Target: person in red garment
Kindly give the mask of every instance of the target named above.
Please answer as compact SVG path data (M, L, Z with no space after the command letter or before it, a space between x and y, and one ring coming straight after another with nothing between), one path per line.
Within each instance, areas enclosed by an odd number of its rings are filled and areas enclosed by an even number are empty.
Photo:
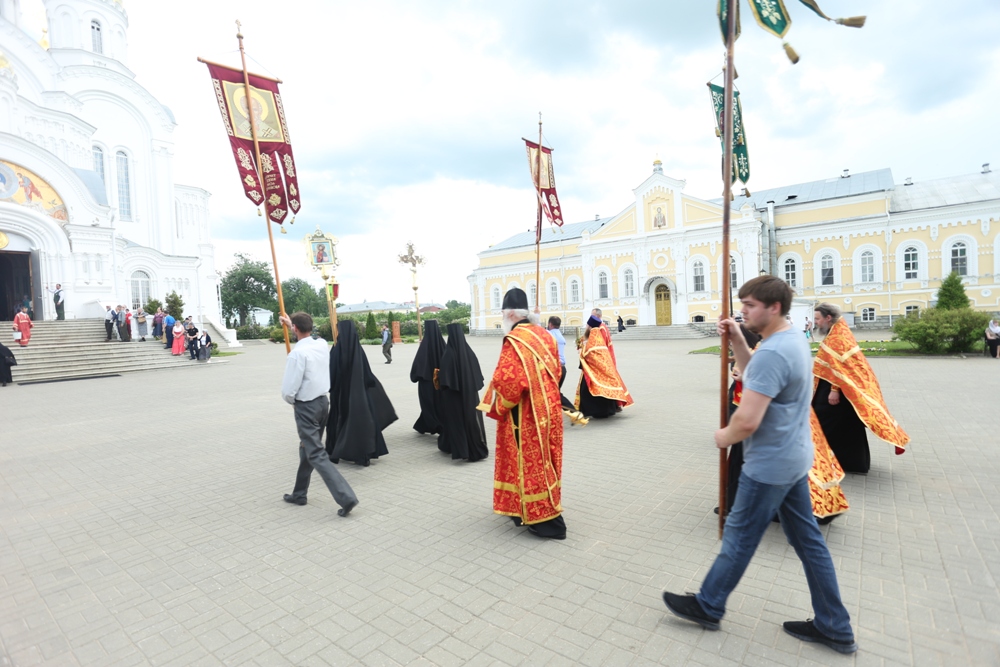
M497 421L493 502L494 513L511 517L516 526L526 526L531 533L544 538L561 540L566 538L566 526L562 516L561 485L563 438L562 406L558 387L561 370L556 344L552 336L538 324L538 316L529 312L527 296L523 290L514 288L506 293L502 306L504 337L498 363L479 409Z
M27 306L22 306L20 311L15 316L13 322L13 330L21 335L18 342L21 347L27 347L31 336L31 330L33 327L33 323L27 312Z

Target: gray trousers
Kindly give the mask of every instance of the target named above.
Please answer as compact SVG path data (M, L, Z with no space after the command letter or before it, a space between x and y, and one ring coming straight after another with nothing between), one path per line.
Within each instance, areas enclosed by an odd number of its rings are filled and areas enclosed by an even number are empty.
M324 395L310 401L296 401L294 405L294 414L300 441L299 455L300 461L292 497L296 499L305 499L313 470L318 472L337 503L342 507L357 503L357 497L348 483L329 459L322 441L322 436L329 412L329 397Z
M391 341L382 345L382 350L383 354L388 362L391 362L392 358L391 351L392 344Z

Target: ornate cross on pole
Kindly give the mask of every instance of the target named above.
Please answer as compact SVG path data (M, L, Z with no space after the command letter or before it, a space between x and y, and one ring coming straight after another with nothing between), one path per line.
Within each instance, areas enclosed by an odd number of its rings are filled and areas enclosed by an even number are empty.
M414 245L411 241L406 244L407 253L399 255L399 260L400 264L408 265L413 275L414 306L415 304L418 333L418 340L422 340L422 331L418 295L417 272L417 267L424 264L424 258L414 254Z

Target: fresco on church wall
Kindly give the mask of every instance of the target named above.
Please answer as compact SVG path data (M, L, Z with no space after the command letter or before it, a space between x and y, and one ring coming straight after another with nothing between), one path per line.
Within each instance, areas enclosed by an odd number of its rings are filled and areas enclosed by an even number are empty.
M66 222L68 218L66 208L60 196L48 183L34 173L14 163L0 160L0 202L14 203L31 209L61 222Z

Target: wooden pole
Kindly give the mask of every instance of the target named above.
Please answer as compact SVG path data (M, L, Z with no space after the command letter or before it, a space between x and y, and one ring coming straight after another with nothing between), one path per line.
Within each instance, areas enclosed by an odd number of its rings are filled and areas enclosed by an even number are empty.
M537 214L536 231L536 242L535 247L536 259L535 306L534 313L540 314L540 297L541 293L540 276L540 245L542 226L541 176L542 156L542 127L541 112L539 112L539 132L536 177Z
M412 270L413 272L413 282L414 300L416 312L416 318L418 330L418 341L422 341L422 330L418 295L417 274L416 265L414 265Z
M325 283L324 287L327 301L329 318L331 327L331 341L336 345L337 335L337 327L336 306L333 294L333 286L335 279L324 266L322 273Z
M725 0L727 8L727 50L724 86L723 141L723 188L722 243L721 302L720 319L727 319L731 316L730 307L731 296L730 273L730 231L733 155L732 151L734 128L733 98L734 58L737 0ZM728 329L724 329L721 338L720 363L720 428L728 425L729 411L728 391L729 377L729 338ZM719 449L719 509L718 522L719 538L722 538L725 520L727 513L728 449Z
M258 175L261 180L261 190L266 192L263 181L264 172L261 163L261 157L257 129L257 123L254 113L247 67L240 22L236 21L238 29L237 35L241 57L247 107L250 123ZM286 315L284 306L282 289L276 257L271 223L267 216L265 215L275 277L280 315ZM287 355L291 350L288 328L282 323ZM265 202L265 212L267 207Z

